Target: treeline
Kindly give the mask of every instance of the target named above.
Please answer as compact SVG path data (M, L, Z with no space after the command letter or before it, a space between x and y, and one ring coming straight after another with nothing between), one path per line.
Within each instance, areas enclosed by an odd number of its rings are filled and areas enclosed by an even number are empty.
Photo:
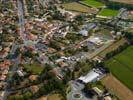
M125 37L128 41L128 43L124 43L126 44L120 46L115 50L108 53L106 55L105 59L109 59L121 52L127 48L128 46L133 45L133 33L128 32L124 32L125 36Z
M131 44L129 45L133 45L133 33L131 32L125 32L125 36L129 42Z
M118 2L109 1L105 2L108 7L112 9L119 9L123 7L128 9L129 10L133 10L133 4L129 4Z
M127 3L117 2L118 1L114 2L116 1L106 0L95 0L97 1L105 3L106 5L107 6L112 9L116 9L117 10L121 8L127 8L129 10L133 10L133 4L128 3L130 4Z
M108 53L107 53L105 58L106 60L111 58L121 52L126 49L129 45L130 44L126 43L125 44L120 46L115 50Z

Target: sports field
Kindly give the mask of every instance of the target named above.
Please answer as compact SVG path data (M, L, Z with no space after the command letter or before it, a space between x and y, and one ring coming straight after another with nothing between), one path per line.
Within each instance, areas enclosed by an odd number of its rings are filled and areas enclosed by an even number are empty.
M97 15L102 16L111 17L115 17L119 12L119 10L115 10L109 9L105 8L107 9L104 9Z
M115 76L124 84L129 88L132 90L133 90L133 46L131 46L129 47L121 53L111 59L104 64L111 70L111 71L114 76Z
M89 6L98 8L106 5L104 5L104 4L95 0L83 0L82 2L88 5Z

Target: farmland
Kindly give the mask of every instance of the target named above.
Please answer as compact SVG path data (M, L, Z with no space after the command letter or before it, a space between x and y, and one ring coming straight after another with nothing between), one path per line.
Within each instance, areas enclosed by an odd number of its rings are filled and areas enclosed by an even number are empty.
M83 0L82 2L89 6L98 8L106 5L104 5L104 4L95 0Z
M109 89L111 90L109 91L112 91L116 96L117 94L117 98L118 96L120 100L132 100L133 96L133 92L124 85L117 79L111 74L109 74L109 75L102 79L102 83Z
M91 8L83 5L76 2L71 2L73 3L66 3L61 5L67 10L76 12L85 13L96 13L96 10L95 9L91 9Z
M110 1L123 3L128 4L133 4L133 0L110 0Z
M125 50L116 56L106 62L105 64L110 70L115 77L116 77L124 84L130 89L133 90L133 79L132 81L133 75L133 63L132 58L133 60L133 54L132 56L133 52L133 46L129 47Z
M108 8L104 9L97 15L109 17L114 17L120 12L118 10L106 9Z

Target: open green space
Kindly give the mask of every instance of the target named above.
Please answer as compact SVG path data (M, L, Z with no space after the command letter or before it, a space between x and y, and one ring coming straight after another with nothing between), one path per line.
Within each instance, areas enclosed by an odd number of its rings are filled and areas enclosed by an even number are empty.
M133 46L128 47L126 50L125 50L111 59L106 62L105 64L110 70L115 77L116 77L124 84L130 89L133 90Z
M39 74L43 71L44 67L45 66L41 66L41 65L37 63L32 63L34 64L25 64L24 67L27 71L30 71L34 74Z
M99 2L95 0L83 0L82 2L89 6L98 8L104 6L106 5L101 2Z
M72 11L80 13L96 13L97 11L93 9L92 9L89 7L88 7L76 2L72 2L70 3L66 3L61 5L67 10Z
M119 12L119 10L115 10L106 8L102 10L98 15L102 16L111 17L115 17Z

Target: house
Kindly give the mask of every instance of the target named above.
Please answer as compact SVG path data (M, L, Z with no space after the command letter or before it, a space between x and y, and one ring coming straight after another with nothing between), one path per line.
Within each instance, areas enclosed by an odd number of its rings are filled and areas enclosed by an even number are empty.
M64 61L64 59L62 58L58 59L54 62L58 63Z
M58 79L62 80L63 78L63 76L60 68L58 67L55 68L54 67L52 71Z
M1 76L0 74L0 79L1 81L5 81L5 80L7 76L2 74Z
M3 70L9 70L10 65L11 67L11 62L9 60L5 60L1 63L0 64L0 69Z
M40 54L40 56L36 59L40 62L39 63L43 64L48 63L49 59L48 58L45 54Z
M38 77L38 75L30 75L28 79L31 81L36 81Z
M33 41L37 40L38 37L36 37L38 36L31 33L30 32L27 36L28 39Z
M52 53L56 52L56 49L52 48L49 48L47 49L48 53Z
M30 91L31 89L32 93L37 93L39 91L39 87L36 85L32 85L34 86L30 86Z
M4 75L7 75L8 74L8 70L6 69L2 71L3 76Z
M68 64L62 61L57 63L59 64L58 65L62 68L69 66L68 65Z

